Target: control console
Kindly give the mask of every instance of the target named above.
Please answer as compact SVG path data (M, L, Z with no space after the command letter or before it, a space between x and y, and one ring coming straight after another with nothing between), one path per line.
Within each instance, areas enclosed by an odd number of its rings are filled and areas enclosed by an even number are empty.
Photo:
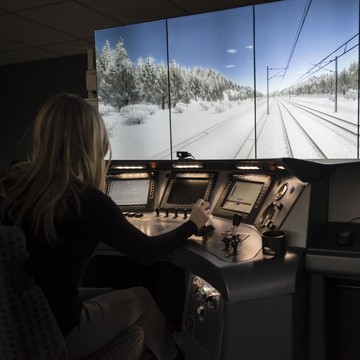
M251 260L257 256L261 250L261 233L266 230L279 229L306 185L303 181L284 170L282 166L271 166L267 168L263 165L257 170L252 169L240 170L231 163L229 167L206 166L208 162L203 162L202 166L196 169L192 168L192 163L181 164L181 169L174 169L174 163L165 162L165 166L154 166L154 162L140 169L121 169L121 165L112 167L107 177L106 192L117 204L129 221L139 229L150 236L169 231L188 220L195 202L200 198L210 202L212 215L210 221L191 238L191 245L227 262L238 262Z
M162 161L134 162L134 167L141 166L141 170L120 170L114 166L108 176L106 192L118 205L128 220L141 231L150 236L170 231L188 220L195 202L201 197L211 203L211 215L207 224L170 255L173 265L186 270L187 289L182 328L186 360L236 360L240 358L247 360L270 358L299 360L305 358L300 350L305 342L297 328L305 328L301 302L306 301L303 271L303 252L307 239L306 228L314 229L314 224L308 227L310 198L315 191L314 183L328 173L321 165L311 164L309 173L307 162L283 159L245 161ZM262 254L262 234L268 230L281 230L287 233L286 252L280 256ZM322 185L320 181L316 189Z

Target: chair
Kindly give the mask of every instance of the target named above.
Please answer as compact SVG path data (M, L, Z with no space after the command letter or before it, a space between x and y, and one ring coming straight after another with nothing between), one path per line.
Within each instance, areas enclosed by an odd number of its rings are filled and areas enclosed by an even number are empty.
M0 226L0 360L67 360L67 351L63 336L43 292L27 274L26 267L27 255L25 237L21 229L11 226ZM85 360L106 360L118 359L125 360L136 360L140 358L143 347L144 334L142 328L136 325L132 325L120 334L107 345Z

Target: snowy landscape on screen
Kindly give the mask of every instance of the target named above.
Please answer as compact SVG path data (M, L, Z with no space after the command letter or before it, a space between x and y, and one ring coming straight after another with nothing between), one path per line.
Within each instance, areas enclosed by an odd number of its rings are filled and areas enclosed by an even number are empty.
M246 7L102 30L95 33L99 110L103 117L110 136L113 159L176 159L176 151L188 151L195 159L237 159L295 157L305 159L351 159L359 157L358 140L359 136L358 115L358 53L359 49L358 18L359 3L355 0L348 0L345 4L336 0L295 0L290 2L271 3L255 6L256 25L252 22L254 7Z
M176 151L189 151L196 159L246 159L255 158L254 113L254 105L252 100L247 100L243 102L228 105L228 109L218 115L211 107L205 111L199 103L190 103L182 113L173 111L171 115L172 142L173 158L176 159ZM113 159L123 159L123 154L127 154L127 159L170 159L170 127L168 110L159 110L148 116L141 125L126 125L126 119L117 111L104 112L104 118L110 133L113 155ZM283 138L277 131L276 123L278 119L276 115L266 113L266 98L257 101L257 113L266 118L266 127L257 138L257 158L267 158L290 157L284 146ZM356 158L357 154L356 139L343 139L335 137L333 133L326 134L319 125L318 130L326 145L322 150L328 154L327 158ZM294 97L293 101L311 106L334 116L334 101L326 96ZM338 101L338 111L336 115L357 123L357 101L341 97ZM301 146L302 139L298 137L297 141L301 149L296 158L311 159L317 158L306 146L305 140Z

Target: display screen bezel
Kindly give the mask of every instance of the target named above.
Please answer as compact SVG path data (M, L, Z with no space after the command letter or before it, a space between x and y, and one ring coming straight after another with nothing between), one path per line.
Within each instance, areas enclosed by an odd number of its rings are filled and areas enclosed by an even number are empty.
M227 196L224 200L221 206L223 209L240 213L250 214L252 212L255 205L261 193L265 183L261 182L245 181L236 179L233 183ZM237 194L243 197L240 198L236 198ZM233 206L229 205L232 203L236 205ZM249 195L249 191L251 192Z
M242 216L242 221L248 223L253 223L270 188L272 183L273 177L266 174L232 174L216 204L213 211L213 215L230 219L232 219L234 214L238 214ZM243 196L244 202L248 203L248 208L244 207L242 208L240 203L237 208L228 206L229 202L234 194L235 185L242 186L242 191L246 191L246 188L257 188L252 197Z
M155 187L157 176L154 172L128 172L124 173L120 173L107 176L106 187L106 193L116 204L122 211L153 211L154 205ZM125 189L115 189L115 187L119 187L124 185ZM113 194L114 189L118 193ZM132 195L136 198L131 199Z
M127 206L142 205L147 204L150 186L150 178L143 179L112 179L109 183L109 187L108 194L112 199L118 206Z
M177 209L181 210L192 209L196 201L201 198L208 201L217 177L217 172L172 172L169 178L160 206L163 209ZM180 191L191 187L191 183L196 184L198 188L194 193L190 193L184 194L183 191L180 195ZM203 191L198 191L200 187Z

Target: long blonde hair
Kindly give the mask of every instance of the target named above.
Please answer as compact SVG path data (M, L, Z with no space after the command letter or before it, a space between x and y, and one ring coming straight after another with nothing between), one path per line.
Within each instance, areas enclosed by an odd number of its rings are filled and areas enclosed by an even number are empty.
M105 161L106 155L110 161L111 153L108 135L103 120L98 112L87 102L76 95L64 93L55 96L48 100L41 108L35 120L33 152L31 161L14 166L0 182L0 210L2 217L7 216L16 225L20 225L26 215L30 215L35 232L42 230L49 241L56 240L55 223L55 216L63 215L68 209L67 199L71 196L75 201L80 211L78 194L79 182L102 190L104 186L106 173L109 161Z

